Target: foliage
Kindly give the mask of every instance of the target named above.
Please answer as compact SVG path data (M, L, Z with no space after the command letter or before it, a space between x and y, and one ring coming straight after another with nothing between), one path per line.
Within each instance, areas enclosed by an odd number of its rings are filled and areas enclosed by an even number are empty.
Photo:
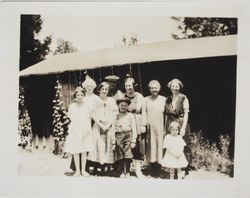
M19 102L18 119L18 129L20 137L21 142L20 145L21 145L23 149L30 149L32 144L32 131L31 122L28 111L26 107L25 101L24 98L24 88L20 87L19 94Z
M211 171L219 171L227 174L231 176L232 176L233 172L233 162L234 161L229 158L229 145L231 140L229 136L227 135L220 135L219 138L219 143L210 142L206 139L204 137L201 131L200 131L196 133L195 132L191 133L188 140L188 145L190 146L191 150L191 155L192 159L191 166L197 169L205 169Z
M121 43L117 46L132 46L138 44L139 39L138 38L137 34L133 34L129 37L125 35L122 36L121 41Z
M20 43L20 70L22 70L32 65L45 59L45 57L50 51L49 46L51 43L51 36L47 36L43 41L36 39L36 35L41 31L43 22L40 15L21 15L21 22Z
M79 51L77 49L77 48L74 47L72 43L72 42L62 39L59 39L57 42L57 47L55 51L54 50L54 55L59 54L70 53Z
M175 34L171 34L174 39L176 39L195 38L199 37L216 36L228 35L237 34L237 18L208 18L194 17L196 18L188 17L172 17L173 21L174 19L178 24L178 31L180 31Z
M54 111L52 115L53 119L53 135L55 143L55 147L53 153L56 154L61 154L62 152L62 148L65 141L65 139L67 135L68 125L70 121L70 120L67 115L66 110L63 104L61 90L62 92L62 86L58 79L57 78L55 89L55 98L53 101L54 105L53 107Z

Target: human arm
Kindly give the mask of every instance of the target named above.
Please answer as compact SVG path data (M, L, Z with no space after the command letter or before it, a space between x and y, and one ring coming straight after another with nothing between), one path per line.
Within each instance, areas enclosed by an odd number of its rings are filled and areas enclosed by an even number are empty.
M131 148L134 148L136 144L137 133L136 124L135 118L131 113L131 122L132 136L131 144Z
M142 95L141 101L142 105L141 107L142 115L141 113L142 118L141 122L140 133L145 133L146 131L147 119L146 104L146 98L142 98L144 97Z
M188 120L189 116L189 102L187 98L186 96L183 102L183 108L184 112L182 125L180 129L180 135L183 137L185 134Z

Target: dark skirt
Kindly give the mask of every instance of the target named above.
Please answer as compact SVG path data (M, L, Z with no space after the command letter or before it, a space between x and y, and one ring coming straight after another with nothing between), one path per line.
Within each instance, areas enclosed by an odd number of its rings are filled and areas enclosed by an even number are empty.
M138 136L136 140L136 144L135 148L132 149L133 159L140 160L144 160L145 150L145 149L146 133L143 133L139 135Z

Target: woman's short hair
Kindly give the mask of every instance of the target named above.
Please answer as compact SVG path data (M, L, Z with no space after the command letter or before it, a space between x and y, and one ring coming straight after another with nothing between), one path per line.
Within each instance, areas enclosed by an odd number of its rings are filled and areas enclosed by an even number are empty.
M179 131L180 129L180 124L178 122L174 121L172 121L169 126L168 129L169 132L171 132L172 128L177 127Z
M127 82L131 81L131 82L134 88L135 86L135 82L134 78L130 77L129 77L125 79L124 84L124 86Z
M97 92L100 93L100 91L104 86L108 86L109 89L109 83L108 83L104 81L105 82L101 82L97 87Z
M172 79L169 83L168 81L167 87L171 89L172 84L175 82L179 84L180 88L181 91L184 87L183 83L178 79Z
M84 94L85 96L85 90L81 87L77 87L74 92L73 95L74 98L76 98L76 94L80 92Z
M160 83L156 80L151 80L148 85L149 89L150 88L154 85L156 85L159 89L160 91L161 87Z

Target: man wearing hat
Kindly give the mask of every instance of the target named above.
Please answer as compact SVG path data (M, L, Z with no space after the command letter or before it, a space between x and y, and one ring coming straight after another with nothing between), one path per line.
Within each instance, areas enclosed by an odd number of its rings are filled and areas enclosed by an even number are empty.
M108 96L112 97L116 100L122 97L123 97L123 95L121 91L119 89L118 91L117 84L117 83L120 78L121 77L119 77L115 75L108 75L110 76L106 76L105 79L106 82L109 83L109 92Z

